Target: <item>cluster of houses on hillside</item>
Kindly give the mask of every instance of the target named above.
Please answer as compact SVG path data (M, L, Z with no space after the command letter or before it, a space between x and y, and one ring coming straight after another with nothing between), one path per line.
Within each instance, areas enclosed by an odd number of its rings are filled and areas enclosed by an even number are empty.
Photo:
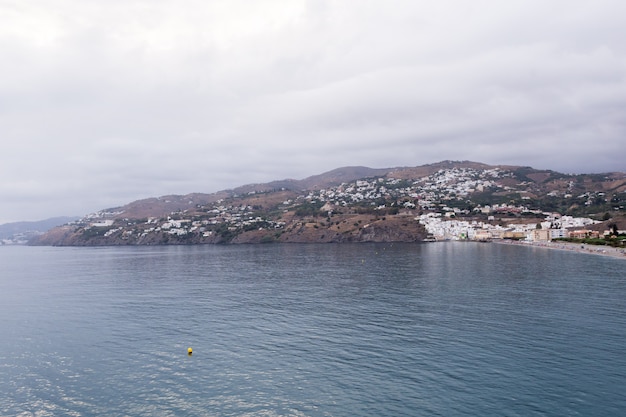
M0 240L0 245L22 245L27 244L29 240L41 234L41 232L34 231L30 232L25 232L17 233L9 237L4 238Z
M512 172L496 168L490 169L453 168L440 170L417 180L411 180L383 177L359 180L320 190L312 190L297 199L331 204L341 207L348 207L354 205L367 205L385 208L384 204L404 208L437 211L451 218L456 216L478 214L542 215L542 211L529 208L534 198L529 189L530 183L516 180ZM497 203L479 205L467 204L474 194L487 192L491 195L504 195L513 194L519 196L517 204ZM605 201L606 197L604 193L587 193L577 196L578 203L588 205L590 201ZM553 197L572 197L571 194L554 191L547 195ZM568 190L572 189L573 183L569 182Z
M357 203L369 203L374 204L378 201L389 198L403 200L400 204L406 208L432 209L437 206L446 211L454 212L455 209L441 205L442 201L463 199L473 192L481 192L489 188L499 187L494 179L512 175L499 169L477 170L466 168L454 168L440 171L416 181L412 181L393 178L377 178L366 180L359 180L326 189L310 191L304 198L310 201L322 201L345 207Z
M163 233L178 236L184 236L190 233L200 233L205 237L212 236L214 225L224 225L230 230L250 228L280 228L284 226L284 222L268 220L260 216L256 215L252 207L248 205L224 205L224 200L218 200L215 206L206 211L203 219L184 218L185 213L171 213L176 218L169 216L164 220L152 216L140 225L133 221L127 219L125 225L110 219L99 219L89 222L89 227L97 227L108 228L103 236L108 237L120 232L128 236L136 233L140 237L144 237L151 233ZM118 227L113 227L114 223Z
M571 237L580 238L600 237L600 232L587 229L586 226L599 222L588 218L576 218L569 216L560 216L556 214L547 214L545 222L537 223L510 223L504 226L487 222L477 221L453 220L445 219L438 213L428 213L418 217L419 221L424 225L433 240L478 240L483 241L495 239L521 239L529 241L550 241L554 239Z
M274 213L272 221L266 207L264 211L236 201L222 200L206 206L197 206L194 212L180 211L166 218L150 218L140 225L130 219L128 224L119 221L120 212L110 213L101 212L81 220L89 228L102 228L106 237L117 233L142 237L152 233L158 233L182 236L192 233L201 233L205 238L216 232L261 229L279 229L286 226L282 220L275 217L276 213L285 212L306 204L310 207L321 207L320 212L351 212L354 207L367 208L372 211L393 209L412 216L425 226L433 240L464 239L486 240L507 238L543 241L559 238L580 236L591 237L600 235L585 228L595 222L587 218L576 218L545 213L517 204L467 204L472 194L486 191L507 193L513 191L522 195L522 200L531 198L524 196L525 183L511 181L514 173L496 168L490 169L454 168L441 170L417 180L382 177L363 179L323 189L306 191L297 197L282 202ZM521 218L527 216L535 218L546 217L541 224L523 222ZM511 220L519 219L520 223L497 224L495 217L506 217ZM456 219L469 216L486 219L486 221ZM517 186L516 190L503 184Z

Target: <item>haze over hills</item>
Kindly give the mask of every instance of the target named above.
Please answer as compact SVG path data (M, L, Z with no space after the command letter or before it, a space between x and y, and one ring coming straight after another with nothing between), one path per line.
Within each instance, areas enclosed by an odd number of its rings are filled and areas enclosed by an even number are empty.
M71 224L54 229L37 239L36 244L69 245L186 244L209 243L383 241L417 241L425 239L428 233L415 217L428 213L457 218L478 218L492 211L513 218L543 217L543 212L593 217L599 220L621 217L626 203L626 174L621 172L573 175L518 166L495 166L469 161L444 161L422 166L375 169L364 167L344 167L300 180L288 179L261 184L248 184L234 189L208 194L198 193L157 197L135 201L123 206L99 211Z
M0 225L0 244L24 244L34 237L38 236L53 228L79 219L79 217L69 217L58 217L37 221L28 221L8 223Z

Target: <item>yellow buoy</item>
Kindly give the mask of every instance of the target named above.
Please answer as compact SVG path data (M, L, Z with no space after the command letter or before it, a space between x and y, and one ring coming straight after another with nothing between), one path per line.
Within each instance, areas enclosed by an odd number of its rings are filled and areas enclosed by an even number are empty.
M193 351L191 347L190 346L187 350L189 356L191 356L193 352Z

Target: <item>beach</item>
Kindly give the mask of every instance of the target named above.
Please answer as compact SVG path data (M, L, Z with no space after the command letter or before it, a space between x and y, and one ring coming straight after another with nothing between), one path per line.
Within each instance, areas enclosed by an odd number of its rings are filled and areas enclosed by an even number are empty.
M626 260L626 249L607 246L591 245L587 244L557 241L543 241L539 242L527 241L518 241L506 239L500 239L498 240L493 240L492 243L540 247L550 249L562 250L606 256L622 259Z

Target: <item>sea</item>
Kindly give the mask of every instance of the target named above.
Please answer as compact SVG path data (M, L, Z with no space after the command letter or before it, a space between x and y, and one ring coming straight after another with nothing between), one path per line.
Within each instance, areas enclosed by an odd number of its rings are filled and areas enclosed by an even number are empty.
M74 248L9 246L0 247L0 416L540 416L617 416L626 413L626 260L533 247L464 242L439 242L415 244L292 244Z

